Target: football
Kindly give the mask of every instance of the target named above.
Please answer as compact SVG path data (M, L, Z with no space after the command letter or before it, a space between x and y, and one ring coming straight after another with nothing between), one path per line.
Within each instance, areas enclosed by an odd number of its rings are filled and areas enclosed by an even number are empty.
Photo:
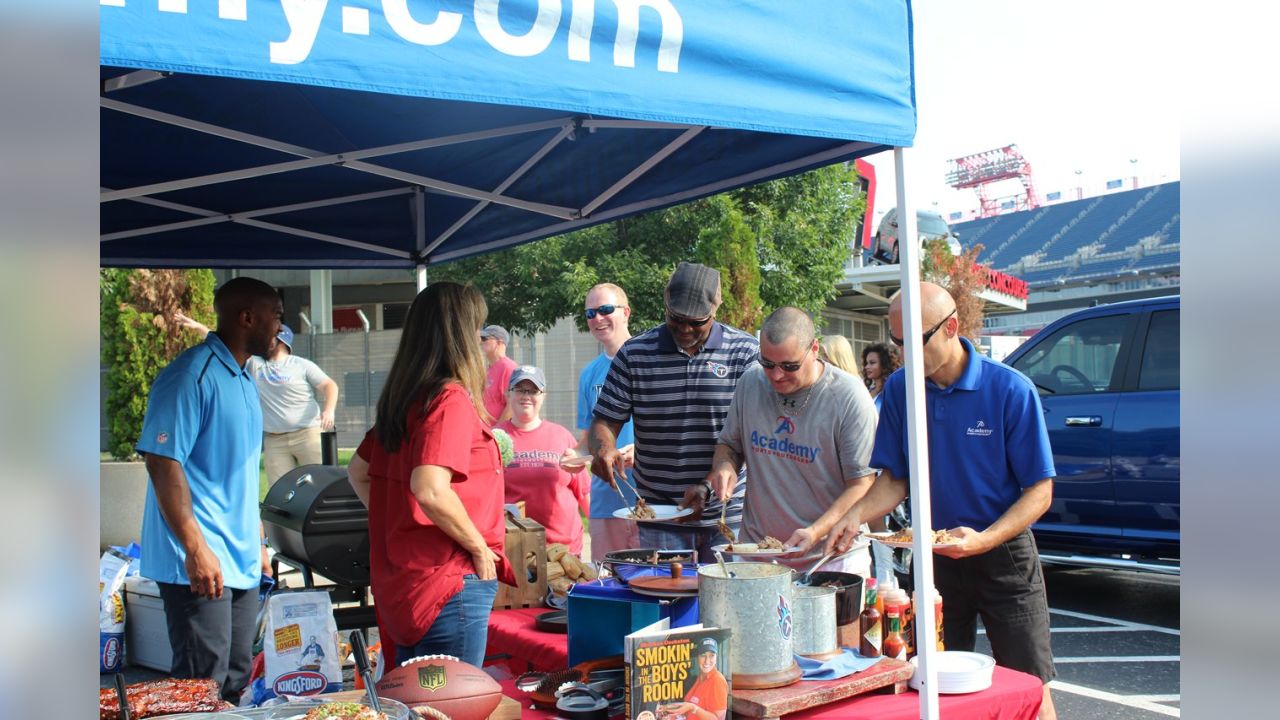
M378 695L399 701L411 707L427 705L447 715L453 720L485 720L497 708L502 698L501 686L483 670L451 656L441 655L430 655L411 659L388 671L376 685Z

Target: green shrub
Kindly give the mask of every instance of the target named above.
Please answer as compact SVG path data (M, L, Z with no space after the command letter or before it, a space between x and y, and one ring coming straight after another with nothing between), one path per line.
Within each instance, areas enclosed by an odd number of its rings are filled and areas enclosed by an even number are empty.
M213 323L212 301L215 281L211 270L142 270L104 269L100 272L100 311L102 361L107 371L105 377L106 390L105 411L108 430L108 452L116 460L136 458L134 447L140 434L151 384L158 373L177 355L201 339L195 332L178 327L174 319L179 311L211 327Z

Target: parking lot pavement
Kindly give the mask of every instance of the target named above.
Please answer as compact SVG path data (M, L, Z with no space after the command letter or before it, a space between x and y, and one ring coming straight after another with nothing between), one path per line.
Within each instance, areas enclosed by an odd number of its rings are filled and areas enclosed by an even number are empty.
M1092 720L1143 720L1180 716L1180 647L1179 602L1180 578L1116 570L1056 569L1046 567L1046 582L1049 594L1052 640L1057 676L1050 686L1058 714L1064 718ZM977 652L991 653L984 636L980 635Z

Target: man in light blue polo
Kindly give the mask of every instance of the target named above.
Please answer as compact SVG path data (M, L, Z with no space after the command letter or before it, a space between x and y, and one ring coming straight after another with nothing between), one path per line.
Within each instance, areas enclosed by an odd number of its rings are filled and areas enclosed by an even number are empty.
M602 353L585 366L580 375L577 406L577 428L584 433L580 445L584 450L588 445L587 433L593 418L593 410L615 355L630 337L629 322L631 311L626 293L621 287L611 283L600 283L590 289L585 298L585 316L589 332L601 343ZM607 553L639 547L637 524L634 520L613 517L615 510L635 505L635 495L628 489L616 488L607 481L593 474L591 482L589 517L590 554L592 559L601 560ZM623 455L623 465L628 468L633 461L634 433L632 424L629 420L622 427L615 441Z
M959 332L956 303L947 290L937 285L921 282L920 294L924 331L921 360L924 367L933 524L959 538L959 543L936 549L935 584L945 602L947 649L973 651L976 640L976 618L980 615L997 664L1038 676L1044 685L1039 718L1057 718L1047 683L1055 677L1045 588L1038 552L1029 527L1049 508L1056 473L1039 396L1031 381L1015 369L981 355ZM905 371L899 370L888 378L870 465L882 471L870 490L829 533L827 548L843 551L854 541L864 518L881 517L905 498L909 489ZM892 341L902 347L902 297L893 298L889 311Z
M143 516L141 574L157 582L165 609L173 660L171 675L180 678L212 678L220 684L223 698L235 703L248 680L263 561L258 504L262 411L253 378L244 368L250 355L266 355L280 327L283 311L280 297L270 285L251 278L236 278L224 284L213 297L218 329L172 361L153 382L137 451L144 456L150 479Z

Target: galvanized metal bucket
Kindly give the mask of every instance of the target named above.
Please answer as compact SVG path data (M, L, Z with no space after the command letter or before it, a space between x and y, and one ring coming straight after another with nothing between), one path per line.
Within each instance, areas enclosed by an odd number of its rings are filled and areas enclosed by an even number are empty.
M796 586L794 602L795 628L793 635L793 648L795 653L803 656L825 660L840 654L837 639L836 612L836 588L824 587Z
M793 640L795 619L793 606L794 592L790 568L786 566L754 562L735 562L722 565L706 565L698 569L700 621L705 625L731 628L730 664L733 688L755 689L785 686L797 681L802 673L793 656Z

